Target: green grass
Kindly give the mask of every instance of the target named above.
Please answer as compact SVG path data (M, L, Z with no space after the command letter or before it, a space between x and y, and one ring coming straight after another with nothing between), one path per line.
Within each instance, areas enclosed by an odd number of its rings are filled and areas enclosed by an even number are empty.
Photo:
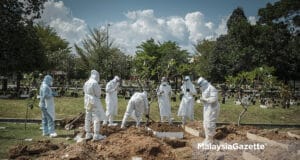
M250 106L248 110L245 114L241 122L242 123L262 123L285 124L285 123L292 124L300 124L300 106L292 106L288 109L282 109L281 107L277 107L273 109L263 109L256 105L254 106ZM83 97L76 98L66 97L57 97L55 99L56 111L56 115L57 119L69 118L79 114L80 112L84 112L83 103ZM0 118L25 118L26 114L26 108L27 100L22 100L0 99ZM232 100L228 100L225 104L221 104L221 108L220 115L218 121L223 122L236 123L238 118L239 114L243 109L242 107L234 104ZM127 103L128 101L123 98L119 98L118 105L119 105L118 112L118 116L114 119L118 120L122 120L123 115L126 109ZM156 101L151 104L150 111L150 117L155 120L159 122L159 114L158 105ZM40 109L37 106L38 101L32 110L30 108L28 111L28 118L35 118L40 119L41 115ZM195 103L195 120L202 120L203 108L202 104ZM172 117L176 120L180 120L180 117L177 117L177 113L179 106L179 102L178 97L176 102L172 102ZM102 103L104 110L105 108L105 103L103 98Z
M25 130L25 125L21 123L15 124L17 123L0 123L0 127L5 127L5 129L0 129L0 159L3 159L8 158L8 153L9 149L18 144L29 144L40 140L44 140L51 139L48 137L44 137L42 136L42 132L40 129L40 124L27 124L26 130ZM56 129L56 133L57 132L59 136L50 140L54 143L58 143L62 142L67 143L74 143L74 141L65 141L66 137L73 135L73 131L68 131L60 129ZM27 141L24 140L26 139L32 139L32 141L31 142Z

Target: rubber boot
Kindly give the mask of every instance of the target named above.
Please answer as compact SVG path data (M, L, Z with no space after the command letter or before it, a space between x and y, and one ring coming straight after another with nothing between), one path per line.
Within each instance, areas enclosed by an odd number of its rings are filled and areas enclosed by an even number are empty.
M113 116L109 116L109 122L108 126L117 126L117 123L113 123Z

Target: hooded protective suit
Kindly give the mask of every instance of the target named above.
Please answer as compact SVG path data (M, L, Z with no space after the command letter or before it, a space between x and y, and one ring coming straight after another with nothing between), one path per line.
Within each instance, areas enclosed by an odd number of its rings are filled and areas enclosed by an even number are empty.
M220 106L218 100L218 92L216 88L214 87L209 83L204 78L200 77L197 82L197 83L200 87L202 93L202 97L200 99L204 106L203 111L203 125L205 133L205 140L206 141L202 142L206 144L213 143L213 136L215 135L216 123L219 114Z
M168 117L167 118L170 124L171 122L171 106L170 101L171 91L172 91L171 87L168 83L165 77L163 77L162 80L162 82L157 90L158 102L161 119L161 123L162 122L164 121L164 117Z
M136 122L136 126L139 126L142 118L142 114L145 113L148 115L148 105L147 92L145 91L141 93L139 92L134 93L128 102L128 104L123 118L121 128L124 128L127 120L130 115Z
M118 99L117 95L118 91L120 78L117 76L115 76L114 79L113 79L107 83L106 88L106 96L105 100L106 104L106 116L107 116L109 121L109 125L114 125L113 122L113 116L116 116L118 113ZM103 122L106 123L106 122L107 121Z
M55 132L55 122L54 124L55 118L55 111L54 98L55 92L53 92L51 88L52 84L52 78L50 75L46 75L40 87L39 97L40 97L39 107L41 108L42 114L43 133L43 135L49 135L49 133L51 137L55 137L57 135Z
M100 99L101 93L101 89L98 83L99 81L99 73L95 70L91 70L91 75L88 81L86 81L83 87L84 93L84 107L86 110L85 120L85 124L86 138L88 139L92 138L91 130L90 125L91 125L91 121L93 121L94 127L94 135L92 139L97 140L105 138L106 137L99 134L100 126L100 121L106 119L105 113L102 107L102 105Z
M189 76L186 76L184 80L184 82L182 86L181 87L182 93L183 91L183 96L180 104L178 112L178 116L182 116L182 123L185 124L186 120L186 118L189 118L190 120L194 120L194 99L193 95L196 95L197 93L195 87L191 81Z

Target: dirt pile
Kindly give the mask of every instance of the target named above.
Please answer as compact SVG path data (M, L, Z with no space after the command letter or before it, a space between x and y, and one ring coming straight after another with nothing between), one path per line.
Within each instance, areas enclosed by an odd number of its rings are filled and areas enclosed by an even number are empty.
M144 159L175 159L174 155L171 151L171 147L160 140L152 136L152 133L148 132L143 128L139 128L131 127L127 129L120 129L117 127L115 127L102 132L105 134L105 131L109 136L104 140L94 142L90 141L86 141L79 143L70 145L64 149L54 153L51 153L42 159L52 158L53 159L60 159L64 158L71 159L130 159L133 157L141 157Z
M38 141L34 143L26 145L20 144L16 146L15 146L9 150L9 158L14 159L18 158L19 159L30 159L30 157L35 156L39 156L44 153L53 150L58 150L58 149L66 147L64 144L61 144L57 145L50 142L50 140L45 140L47 141Z
M224 125L220 127L217 127L216 130L216 135L213 137L219 140L237 141L240 141L247 140L247 139L246 135L248 131L251 132L257 132L258 129L256 127L250 126L244 126L228 125Z
M288 136L286 132L279 131L279 129L268 129L270 130L264 129L260 130L256 130L254 133L254 131L250 132L253 133L263 137L265 137L272 140L297 140L297 138Z
M194 129L199 131L202 130L203 130L203 123L200 121L190 121L192 122L188 122L186 125L186 126Z
M148 127L155 131L162 132L183 132L183 131L182 127L177 125L171 124L171 125L167 123L150 123L152 124L148 125Z
M59 123L60 126L65 128L66 129L70 130L73 129L80 127L84 125L85 117L85 113L80 113L79 115L75 117L62 119Z

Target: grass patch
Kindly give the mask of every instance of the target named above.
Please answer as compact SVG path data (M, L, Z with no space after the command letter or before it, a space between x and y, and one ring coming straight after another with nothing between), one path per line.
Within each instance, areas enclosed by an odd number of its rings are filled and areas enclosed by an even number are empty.
M284 123L293 124L300 124L300 117L298 116L300 113L300 106L292 106L288 109L284 109L280 107L278 107L271 109L261 109L258 104L253 106L250 106L248 110L242 119L241 123L263 123L286 124ZM70 97L55 97L56 115L57 119L69 118L79 114L81 112L85 112L83 105L83 97L74 98ZM0 118L25 118L26 112L26 108L27 100L4 99L0 99ZM236 123L238 118L239 114L243 109L242 107L234 104L232 100L228 100L225 104L221 104L221 108L220 115L218 121L223 122ZM118 120L122 120L128 101L123 98L119 98L118 105L118 116L114 119ZM150 112L150 117L158 122L160 118L157 100L155 101L151 103ZM37 101L33 109L29 109L28 114L28 118L34 118L41 119L41 113L39 107L37 106L38 102ZM203 105L201 104L195 103L194 111L196 120L202 120L203 116ZM178 97L176 102L172 102L172 116L176 121L181 120L181 117L177 117L177 113L179 106L180 100L179 102ZM102 103L104 110L105 108L105 103L103 98Z

